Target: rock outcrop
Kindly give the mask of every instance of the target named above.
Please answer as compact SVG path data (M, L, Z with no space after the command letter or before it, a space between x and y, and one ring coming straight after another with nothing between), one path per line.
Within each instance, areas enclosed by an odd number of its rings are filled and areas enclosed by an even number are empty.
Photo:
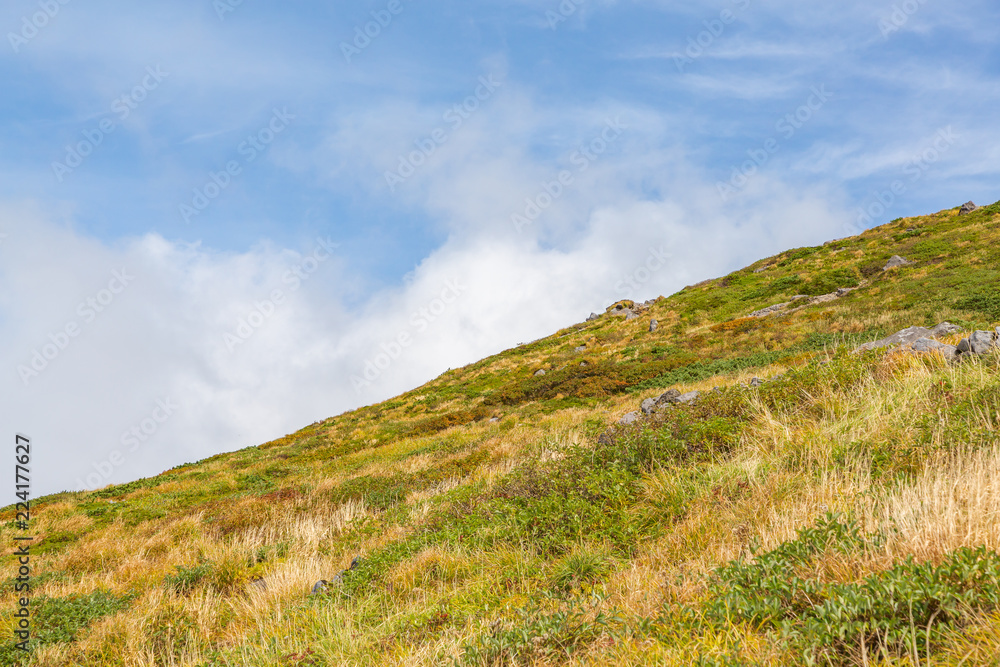
M961 340L957 346L942 343L936 338L957 332L961 328L947 322L943 322L932 329L917 326L909 327L883 339L867 343L855 349L859 352L885 348L896 348L901 351L918 353L939 352L948 359L955 361L970 357L988 354L1000 348L1000 327L995 331L976 331Z
M891 257L883 268L883 272L891 270L891 269L914 264L915 263L898 255L895 255Z
M978 209L979 207L971 201L970 201L960 206L958 214L961 215L966 215Z

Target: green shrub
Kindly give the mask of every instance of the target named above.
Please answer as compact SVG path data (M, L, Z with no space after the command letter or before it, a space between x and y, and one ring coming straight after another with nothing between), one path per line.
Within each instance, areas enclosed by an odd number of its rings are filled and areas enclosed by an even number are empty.
M858 582L830 583L819 578L815 562L828 553L855 555L881 547L883 535L862 534L854 523L832 514L820 519L814 527L800 530L797 538L763 554L753 548L751 560L736 560L712 573L709 583L708 617L721 625L736 620L779 633L799 648L810 663L845 664L855 661L864 647L870 657L883 651L898 655L925 655L934 648L927 643L934 630L971 621L976 614L995 609L1000 603L1000 555L987 550L963 548L947 556L941 564L915 563L912 559Z
M87 595L73 595L62 598L54 598L42 596L32 600L32 616L31 620L32 636L30 646L32 650L51 644L73 642L93 623L103 618L127 610L133 599L132 595L118 596L106 591L99 590ZM32 653L18 650L12 641L0 646L0 665L25 665L29 663Z

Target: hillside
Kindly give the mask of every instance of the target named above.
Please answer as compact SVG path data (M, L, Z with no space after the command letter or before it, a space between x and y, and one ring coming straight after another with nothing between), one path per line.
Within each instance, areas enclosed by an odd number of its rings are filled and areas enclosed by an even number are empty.
M397 398L316 423L273 442L176 468L155 477L88 493L61 493L33 502L31 605L36 647L30 657L14 648L17 560L7 556L0 566L0 665L485 665L610 664L729 665L844 664L996 664L1000 648L1000 485L1000 354L983 354L954 363L939 353L855 352L858 346L911 326L957 325L939 338L946 345L1000 324L1000 202L965 215L955 209L898 221L823 246L791 250L646 304L622 302L598 317L444 375ZM669 390L701 392L692 402L660 404L618 421ZM4 509L0 539L8 546L18 534L13 506ZM897 254L911 263L884 270Z

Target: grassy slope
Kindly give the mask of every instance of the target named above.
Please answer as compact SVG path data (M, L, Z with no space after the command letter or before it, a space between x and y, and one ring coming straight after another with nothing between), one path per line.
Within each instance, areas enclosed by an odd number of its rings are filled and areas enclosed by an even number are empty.
M1000 415L1000 367L995 357L955 368L939 358L849 354L843 347L915 324L932 325L946 319L972 330L1000 321L1000 204L960 218L954 210L896 222L825 246L793 250L659 300L633 322L608 315L451 372L398 398L318 423L274 442L179 467L156 477L91 493L62 493L39 500L34 505L36 649L31 665L144 665L479 664L788 664L814 659L853 664L913 661L913 629L931 621L931 641L915 643L923 662L985 664L1000 650L996 572L990 559L960 549L1000 544L1000 464L996 428ZM674 385L682 390L724 388L667 418L596 437L642 400ZM817 295L860 284L849 296L772 318L746 319L745 314L801 294ZM356 554L365 560L326 596L308 597L310 585L345 569ZM7 557L0 565L0 607L13 610L15 562ZM927 587L899 598L900 582L922 581L921 571L898 571L910 556L930 569ZM880 267L895 253L917 264L883 273ZM4 509L0 540L11 545L13 508ZM781 373L781 379L749 391L738 383ZM8 638L14 623L6 611L0 621L0 637ZM19 658L9 646L0 648L0 663ZM953 608L943 604L950 592L964 596Z

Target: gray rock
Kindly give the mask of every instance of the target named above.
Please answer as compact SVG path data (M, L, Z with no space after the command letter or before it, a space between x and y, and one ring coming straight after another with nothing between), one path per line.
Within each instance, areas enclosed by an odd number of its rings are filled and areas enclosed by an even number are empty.
M956 355L958 349L954 346L945 344L929 338L921 338L910 344L910 349L916 352L922 353L926 353L938 351L947 358L952 360Z
M590 322L599 319L600 316L597 314L592 312L586 321Z
M612 445L612 431L605 430L598 438L598 443L605 445Z
M630 310L627 310L626 319L626 321L630 321L638 318L639 316L638 314Z
M311 591L311 595L319 595L324 593L328 591L328 587L330 582L326 580L320 580L313 586Z
M776 304L754 312L747 317L763 317L771 315L780 311L789 305L790 301L785 303Z
M960 342L957 349L959 353L965 355L970 354L981 355L986 354L996 347L995 332L985 331L976 331L969 337Z
M647 415L652 414L655 410L657 406L657 400L654 398L648 398L643 400L641 404L641 409L643 413Z
M971 201L969 201L961 206L958 213L960 215L966 215L980 208Z
M649 330L650 332L654 332L657 331L658 327L658 322L655 318L650 321Z
M534 376L539 377L537 376L542 376L546 375L546 371L543 369L541 369L534 373Z
M491 417L489 421L489 423L496 423L500 422L500 418L496 417Z
M897 255L893 255L889 260L883 269L883 271L887 271L891 269L903 266L914 264L915 263Z
M950 323L946 321L935 326L931 331L934 337L939 337L951 334L961 330L961 327Z
M580 353L584 352L588 349L587 348L584 344L584 346L580 346L575 348L575 352Z
M751 388L756 388L761 386L765 383L759 378L755 377L751 379L751 380L748 386Z
M691 392L685 393L678 397L677 402L680 404L689 404L694 402L700 395L699 391L696 390Z
M618 424L623 425L629 425L634 423L639 420L641 416L641 412L637 411L625 414L622 418L618 420Z
M839 298L841 298L852 292L858 288L838 288L835 294Z
M659 406L671 404L676 404L681 395L681 392L675 389L671 389L658 396L655 403Z
M954 326L945 322L932 329L916 326L906 328L892 335L877 341L869 342L858 347L856 351L865 351L889 347L897 345L909 345L922 338L934 338L939 335L943 335L943 332L950 332L949 328Z

